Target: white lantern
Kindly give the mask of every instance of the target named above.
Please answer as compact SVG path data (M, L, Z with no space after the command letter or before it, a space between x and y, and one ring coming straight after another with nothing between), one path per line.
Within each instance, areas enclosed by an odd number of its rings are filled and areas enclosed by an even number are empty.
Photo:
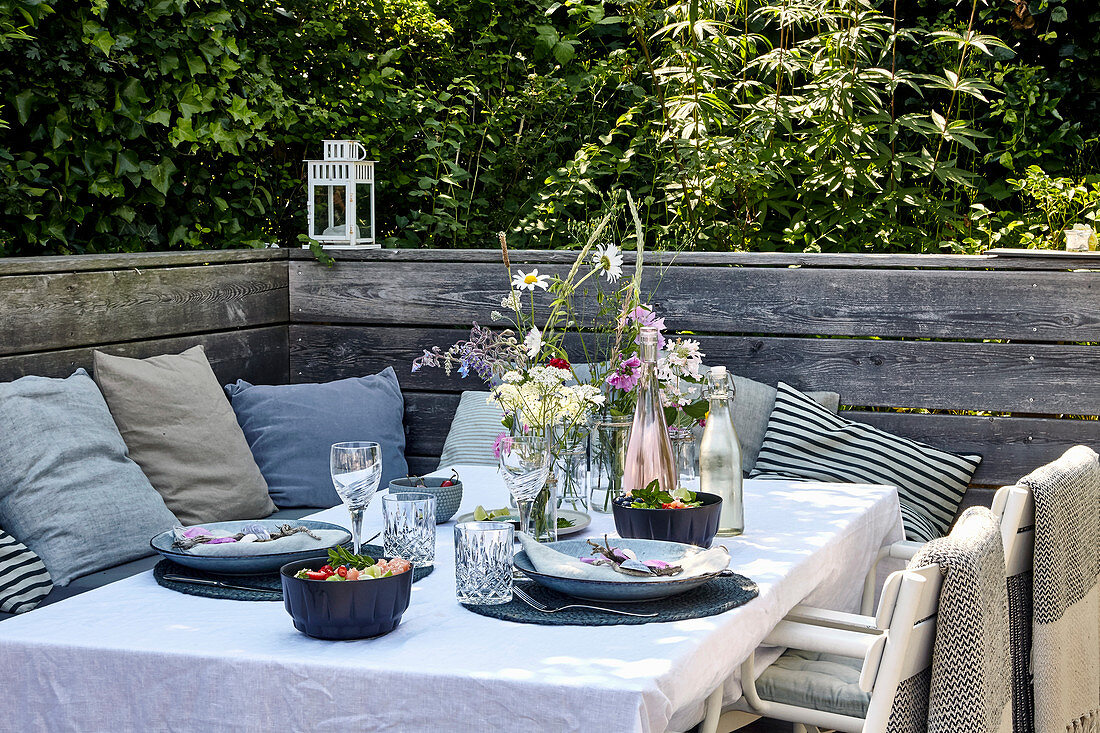
M374 212L374 161L365 160L367 153L363 144L353 140L325 140L323 160L306 160L308 180L308 215L309 237L327 248L340 249L380 248L375 239Z

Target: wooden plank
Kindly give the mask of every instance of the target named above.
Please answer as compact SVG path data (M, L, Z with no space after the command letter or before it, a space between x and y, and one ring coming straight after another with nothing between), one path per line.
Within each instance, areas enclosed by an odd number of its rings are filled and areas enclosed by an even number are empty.
M792 338L700 336L706 364L726 364L734 373L771 384L783 380L804 390L840 391L843 405L1083 415L1100 415L1100 392L1095 387L1100 368L1100 346ZM450 392L484 388L476 376L446 375L442 369L425 369L412 374L411 362L424 349L436 345L445 348L467 332L459 329L334 326L295 324L290 327L292 369L297 378L309 377L321 381L376 372L393 365L404 389ZM572 355L580 361L579 349Z
M706 333L821 335L1082 342L1100 340L1100 272L1046 272L774 268L714 268L686 266L651 273L645 289L655 288L653 301L671 328ZM329 268L292 261L290 269L290 321L392 325L467 325L472 321L488 323L506 286L498 268L481 263L348 262ZM561 273L561 266L548 266L546 272ZM582 314L591 314L591 308L581 303Z
M1036 468L1056 459L1072 446L1079 444L1100 445L1100 421L1032 418L1009 418L907 413L876 413L847 410L842 413L845 417L874 425L886 431L958 453L979 454L984 457L974 477L974 485L997 486L1010 484ZM411 455L439 456L457 403L456 395L425 392L405 393L406 405L405 425L408 438L407 452Z
M713 266L764 267L823 267L868 268L1061 270L1098 267L1095 258L1064 256L1071 253L1052 253L1050 257L1021 258L1000 256L990 253L979 255L847 254L762 252L706 252L686 250L682 251L646 251L645 256L646 266L658 266L663 264ZM381 249L358 251L333 251L329 253L339 262L390 262L485 263L501 266L501 252L496 249ZM576 258L578 247L571 250L511 250L508 257L513 264L571 264ZM289 254L292 263L317 263L310 251L290 249ZM635 252L624 252L624 262L630 267L635 261Z
M0 277L0 355L124 341L286 323L288 307L286 265L282 262L253 263L31 275Z
M458 405L458 396L451 394L412 392L404 392L405 404L406 454L414 456L439 456Z
M0 259L0 277L5 275L128 269L146 269L158 267L228 263L283 261L288 260L287 249L265 249L181 251L163 252L118 253L86 255L39 257L17 257Z
M241 379L260 384L280 384L288 382L287 326L281 325L249 329L163 339L104 344L96 348L107 353L135 358L146 358L153 355L178 353L201 343L221 384L226 384ZM0 357L0 381L7 381L30 375L65 377L81 367L92 373L92 348L87 347L23 355Z
M1100 421L1067 419L983 417L958 415L934 415L907 413L843 411L845 417L874 425L884 430L958 453L977 453L984 457L974 477L973 484L996 486L1011 484L1031 471L1056 459L1071 447L1080 444L1100 446Z

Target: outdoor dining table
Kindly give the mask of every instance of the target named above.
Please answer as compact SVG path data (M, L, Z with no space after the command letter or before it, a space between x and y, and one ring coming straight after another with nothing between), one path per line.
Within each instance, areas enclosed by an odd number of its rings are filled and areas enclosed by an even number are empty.
M721 684L727 704L740 696L738 667L784 615L801 602L849 612L857 608L862 581L878 548L902 538L897 492L893 487L812 482L745 480L745 535L717 540L730 549L731 568L757 582L760 596L729 612L686 621L610 626L549 626L514 623L473 614L455 601L452 521L438 527L434 573L414 584L411 604L396 631L376 639L339 642L315 640L296 631L281 603L223 600L184 595L159 586L148 571L0 623L0 727L24 731L417 731L684 731L702 719L704 700ZM493 467L458 466L465 492L459 513L506 505L507 494ZM599 538L615 531L611 515L594 513L589 528L571 537ZM383 527L377 496L368 510L364 531L367 538ZM336 506L313 517L347 526L347 510ZM764 651L758 670L779 653Z

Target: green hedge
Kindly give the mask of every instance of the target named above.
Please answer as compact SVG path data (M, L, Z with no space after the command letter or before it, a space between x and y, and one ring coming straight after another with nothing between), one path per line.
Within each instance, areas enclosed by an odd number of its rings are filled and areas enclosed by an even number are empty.
M728 42L692 47L653 33L682 10L731 22L730 38L748 28L764 55L782 39L759 13L768 3L751 1L747 18L718 3L669 6L641 0L623 5L575 0L554 4L524 0L347 0L335 3L293 0L275 5L247 0L63 1L0 0L0 255L259 246L268 241L295 245L304 229L304 158L317 157L324 137L361 139L378 163L378 226L388 245L493 247L496 231L508 231L514 246L557 246L571 243L571 221L588 218L618 202L623 188L640 195L652 234L713 248L858 249L974 248L990 236L976 236L970 203L981 203L1002 221L1028 214L1028 202L1007 182L1035 163L1049 172L1078 177L1095 171L1100 14L1089 0L978 4L976 28L1002 38L1013 49L983 58L966 72L992 87L988 104L970 100L960 112L981 135L952 159L968 182L914 182L928 199L857 186L843 197L808 196L804 179L774 171L813 171L819 163L795 138L773 137L763 149L753 148L752 129L739 129L740 101L714 94L716 150L691 158L691 147L662 115L674 87L655 83L647 53L658 69L688 51L721 55ZM907 34L966 29L969 7L950 0L899 0L899 22ZM916 74L941 74L950 53L903 39L900 65ZM927 86L899 93L896 105L917 115L945 106L941 91ZM920 146L913 130L892 133L885 127L866 142L869 147ZM707 205L685 215L685 191ZM817 0L826 8L855 0ZM882 231L902 233L883 242Z

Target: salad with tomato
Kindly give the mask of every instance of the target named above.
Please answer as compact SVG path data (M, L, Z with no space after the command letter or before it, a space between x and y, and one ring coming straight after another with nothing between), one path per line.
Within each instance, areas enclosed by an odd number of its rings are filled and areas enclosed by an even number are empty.
M368 580L393 576L411 570L412 566L409 561L399 557L388 560L373 558L367 555L355 555L343 547L336 547L329 550L329 562L317 570L301 569L293 576L300 580L339 581Z

